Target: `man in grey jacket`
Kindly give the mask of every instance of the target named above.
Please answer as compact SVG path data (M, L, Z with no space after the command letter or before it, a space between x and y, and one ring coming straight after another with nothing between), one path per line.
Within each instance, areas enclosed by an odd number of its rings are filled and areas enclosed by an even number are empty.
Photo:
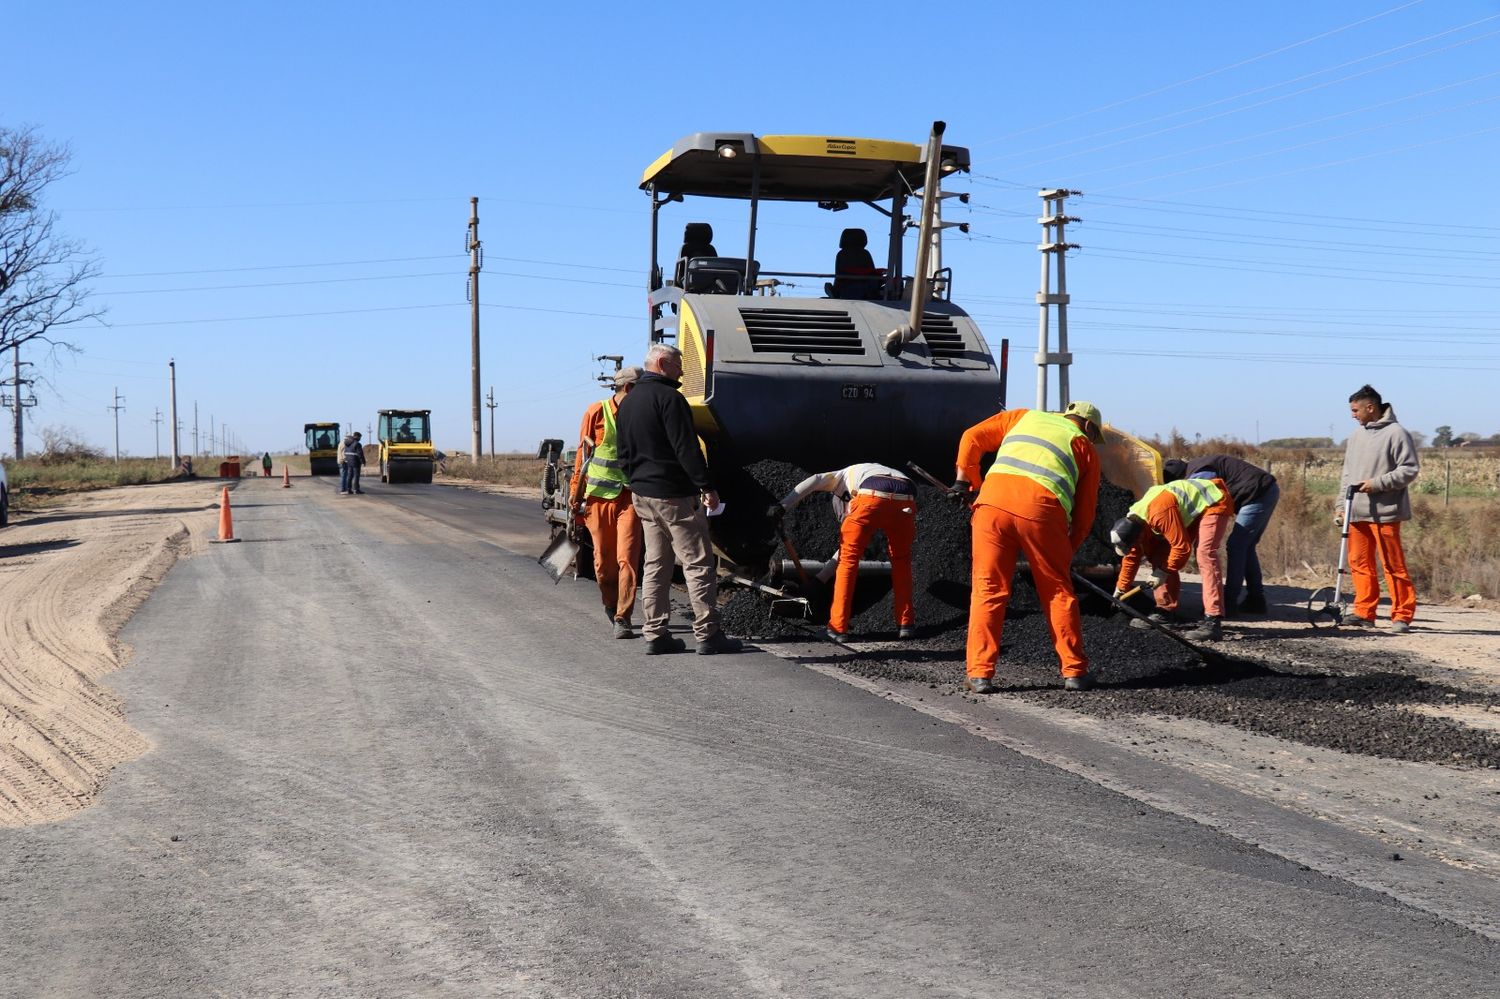
M1345 622L1356 627L1373 628L1380 592L1375 562L1377 554L1383 566L1392 602L1390 632L1408 633L1416 608L1415 588L1406 567L1400 536L1401 523L1412 518L1408 489L1419 473L1418 451L1410 434L1398 423L1393 410L1368 383L1349 397L1351 416L1361 425L1348 439L1341 480L1339 515L1349 486L1358 488L1352 505L1348 553L1354 592L1353 617Z

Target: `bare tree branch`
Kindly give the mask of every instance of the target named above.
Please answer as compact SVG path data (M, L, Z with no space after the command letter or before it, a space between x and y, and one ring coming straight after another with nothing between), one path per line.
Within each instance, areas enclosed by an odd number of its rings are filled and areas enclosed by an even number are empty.
M33 127L10 128L0 124L0 351L40 338L51 344L69 346L57 334L81 323L99 320L105 309L89 306L89 282L100 275L100 264L83 243L57 234L56 215L42 208L46 188L68 174L72 154L66 146L46 143Z

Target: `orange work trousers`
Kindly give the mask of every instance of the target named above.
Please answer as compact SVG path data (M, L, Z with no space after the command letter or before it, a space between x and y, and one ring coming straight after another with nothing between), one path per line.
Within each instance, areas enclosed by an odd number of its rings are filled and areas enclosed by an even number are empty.
M875 532L879 530L885 534L890 554L894 617L898 626L909 626L915 624L912 600L912 573L911 554L915 533L915 497L906 500L857 494L851 498L841 526L841 545L828 626L841 633L848 633L859 561Z
M1180 597L1181 579L1179 572L1165 569L1172 548L1166 541L1146 528L1143 532L1148 536L1141 544L1141 552L1165 581L1151 592L1156 606L1161 612L1170 615L1177 611Z
M1350 524L1348 556L1354 591L1354 614L1369 621L1375 618L1380 597L1380 589L1375 562L1377 554L1383 567L1392 602L1391 621L1412 622L1416 608L1415 588L1407 569L1400 537L1401 522L1355 522Z
M635 604L638 579L637 570L643 547L643 530L627 491L612 499L588 498L585 505L584 520L593 541L595 573L604 607L615 620L630 624Z
M1005 616L1018 552L1026 556L1065 678L1088 673L1088 661L1083 650L1080 610L1071 581L1072 550L1067 519L1060 507L1039 521L1018 517L999 507L980 505L975 507L971 523L972 547L972 587L966 659L968 677L993 677L1000 649Z

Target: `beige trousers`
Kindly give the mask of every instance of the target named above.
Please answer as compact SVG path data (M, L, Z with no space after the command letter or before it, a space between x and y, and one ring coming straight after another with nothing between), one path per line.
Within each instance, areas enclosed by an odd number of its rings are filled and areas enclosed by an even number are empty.
M707 517L696 497L661 499L632 494L632 503L643 529L645 548L644 570L642 583L643 635L648 640L668 635L671 610L670 587L674 565L680 559L694 616L693 631L695 639L702 642L720 630L716 603L717 591L716 560L710 544Z

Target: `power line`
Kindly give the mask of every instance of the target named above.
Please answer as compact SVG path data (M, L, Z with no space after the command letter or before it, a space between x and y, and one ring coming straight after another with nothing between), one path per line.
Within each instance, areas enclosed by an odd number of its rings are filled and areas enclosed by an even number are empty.
M1423 0L1410 0L1397 6L1309 37L1161 87L1102 105L1091 110L1080 112L976 144L971 148L978 148L1045 129L1054 128L1062 124L1148 98L1240 68L1312 43L1418 5Z
M1306 80L1380 57L1500 18L1500 15L1492 15L1463 25L1378 52L1209 102L1194 107L1166 113L1099 132L1092 132L1086 137L1094 139L1187 114L1191 114ZM1179 125L1097 147L1103 149L1214 120L1302 95L1403 65L1492 37L1498 32L1490 32L1479 36L1310 87ZM1016 158L1079 142L1085 138L1072 138L1030 150L1004 155Z

